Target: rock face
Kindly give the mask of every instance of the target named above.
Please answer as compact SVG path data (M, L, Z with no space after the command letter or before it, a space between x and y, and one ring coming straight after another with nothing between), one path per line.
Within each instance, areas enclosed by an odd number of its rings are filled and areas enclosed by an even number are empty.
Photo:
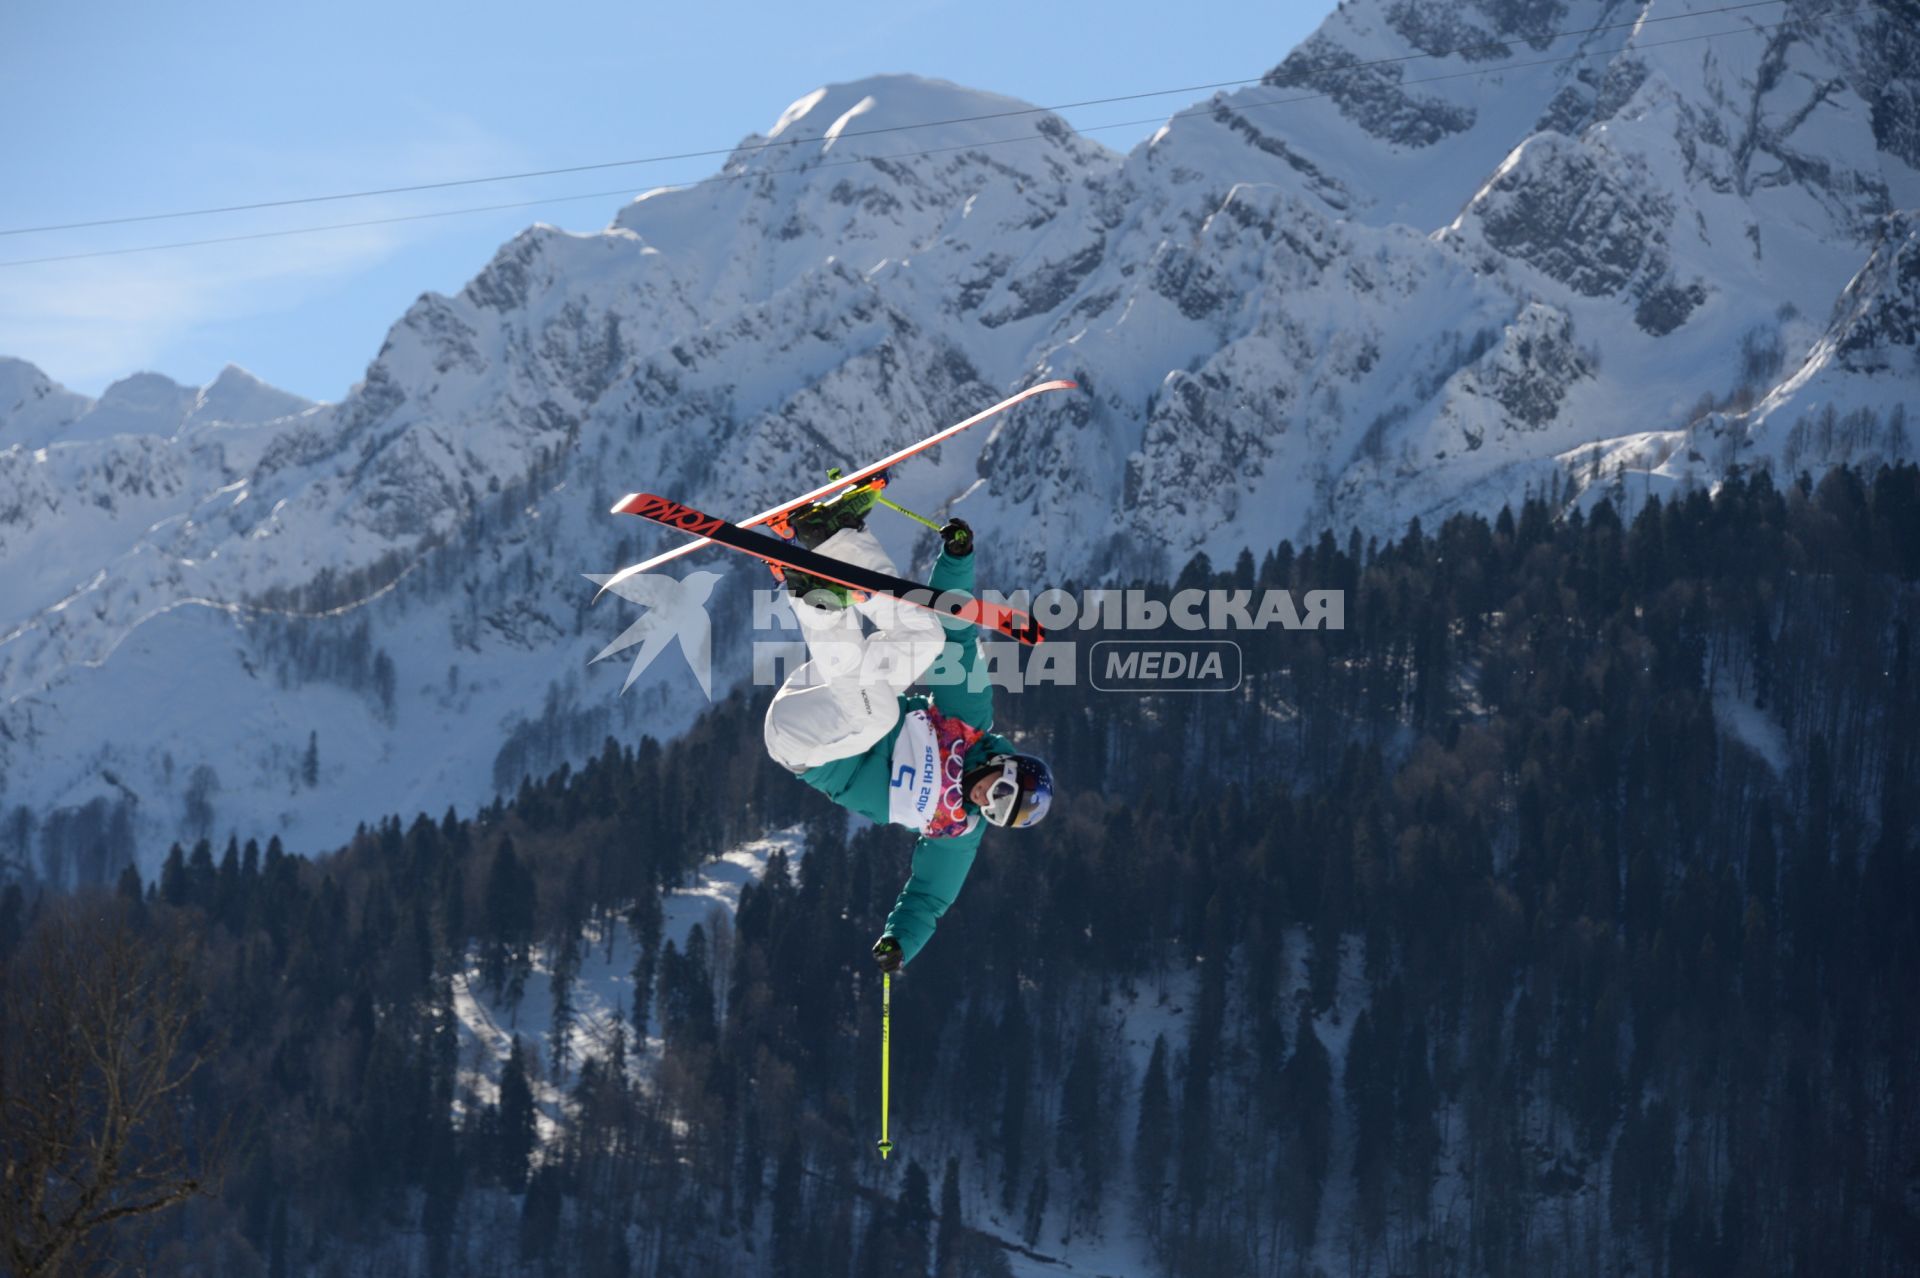
M1920 355L1920 216L1909 212L1890 216L1885 223L1879 243L1862 271L1849 284L1838 303L1831 331L1832 354L1842 368L1855 373L1912 375L1920 371L1915 358Z
M71 864L79 836L133 840L150 864L171 837L281 831L301 847L335 841L368 814L470 805L621 734L672 733L694 709L693 681L669 661L619 699L620 672L583 663L633 618L588 609L583 571L607 571L657 543L606 509L643 484L721 511L754 511L838 464L873 457L1047 375L1079 379L1086 393L1041 399L899 476L907 504L962 511L982 530L982 568L1010 585L1178 569L1196 551L1221 559L1331 526L1377 533L1553 488L1576 500L1706 482L1735 465L1795 468L1897 456L1909 447L1900 403L1915 380L1916 39L1895 13L1805 4L1699 15L1672 3L1351 0L1257 85L1192 106L1123 156L1022 103L916 77L881 77L808 93L699 186L646 193L595 235L534 227L509 242L458 296L422 296L342 403L310 408L231 371L200 392L142 374L87 402L17 361L0 361L0 803L28 815L0 825L0 849ZM744 669L742 564L725 562L714 633L723 671ZM906 525L887 531L904 558L921 548Z

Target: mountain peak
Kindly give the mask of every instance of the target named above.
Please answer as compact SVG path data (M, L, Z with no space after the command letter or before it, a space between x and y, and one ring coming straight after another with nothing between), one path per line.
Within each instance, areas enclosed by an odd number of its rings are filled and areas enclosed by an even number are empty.
M227 363L213 381L202 389L205 391L224 386L262 386L267 384L239 365L232 363Z
M313 401L273 387L239 366L229 362L214 380L199 390L184 425L192 426L219 421L238 424L258 423L296 414L314 406Z
M154 406L190 392L188 388L159 373L151 371L140 371L127 376L109 385L100 397L99 403Z
M1009 122L1035 119L1046 113L1018 99L956 85L947 81L907 74L887 74L818 88L796 100L782 113L763 140L788 144L825 139L829 148L843 135L939 124L939 130L915 128L910 140L913 145L947 145L966 140L983 125L999 124L999 131L991 134L995 139L1012 135ZM948 129L956 130L956 138L948 138ZM904 144L896 150L912 149Z
M45 394L47 389L58 387L40 368L28 361L8 356L0 356L0 413L8 410L24 399Z
M90 406L91 400L64 387L31 362L17 358L0 356L0 450L18 444L38 448L56 437Z
M787 106L766 135L749 135L714 177L701 183L646 192L616 216L612 229L631 232L659 258L654 269L672 273L671 293L710 305L718 298L766 300L804 274L838 261L859 272L913 257L964 217L970 236L988 233L989 226L1035 227L1057 216L1067 201L1063 174L1082 176L1118 166L1119 156L1078 136L1060 117L1016 99L913 75L879 75L815 89ZM511 297L527 274L502 256L488 296Z
M38 448L49 444L104 440L119 435L173 436L182 430L213 423L255 424L297 414L313 407L314 402L271 386L244 369L230 363L206 387L188 387L159 372L140 371L111 383L96 400L68 390L29 361L0 355L0 447L21 444Z

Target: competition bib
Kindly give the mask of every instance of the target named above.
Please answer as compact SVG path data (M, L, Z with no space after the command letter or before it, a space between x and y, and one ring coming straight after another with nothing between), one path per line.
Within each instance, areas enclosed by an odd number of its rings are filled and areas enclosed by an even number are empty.
M966 753L983 732L928 707L907 711L893 749L889 821L910 827L927 838L950 837L967 832L978 818L965 812L965 798L961 788Z

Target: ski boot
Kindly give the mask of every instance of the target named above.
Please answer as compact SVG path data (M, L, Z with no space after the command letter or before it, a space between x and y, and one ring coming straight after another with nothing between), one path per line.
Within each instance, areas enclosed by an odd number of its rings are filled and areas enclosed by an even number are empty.
M864 529L866 515L871 510L887 480L883 472L823 503L811 503L792 512L773 525L775 532L805 549L815 549L842 529ZM838 603L815 599L827 606L847 606L853 593L846 586L787 567L780 574L790 593L802 598L824 590ZM829 479L837 478L838 471L829 471Z

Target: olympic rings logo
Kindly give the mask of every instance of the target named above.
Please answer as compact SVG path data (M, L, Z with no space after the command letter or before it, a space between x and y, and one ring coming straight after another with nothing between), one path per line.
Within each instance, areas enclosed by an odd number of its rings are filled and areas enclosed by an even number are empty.
M960 782L964 775L964 758L967 742L956 739L949 746L943 762L943 772L947 783L942 794L941 805L945 810L957 814L964 809L964 796Z

